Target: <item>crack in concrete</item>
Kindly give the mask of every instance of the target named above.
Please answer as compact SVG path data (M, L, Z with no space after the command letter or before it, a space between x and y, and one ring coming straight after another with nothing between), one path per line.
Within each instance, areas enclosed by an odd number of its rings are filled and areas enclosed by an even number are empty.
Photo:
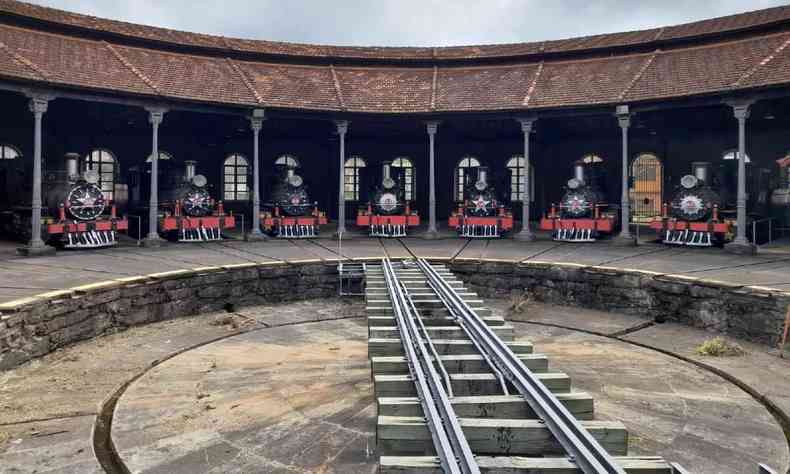
M28 419L24 420L0 423L0 427L11 426L33 423L76 418L91 416L94 416L98 414L97 412L72 412L68 413L41 418Z

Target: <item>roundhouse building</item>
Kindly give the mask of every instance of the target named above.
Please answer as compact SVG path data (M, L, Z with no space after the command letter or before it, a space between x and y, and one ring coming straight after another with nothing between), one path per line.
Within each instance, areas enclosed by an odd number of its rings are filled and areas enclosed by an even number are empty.
M769 193L779 184L777 162L790 148L790 13L788 6L654 29L532 43L447 47L344 47L271 42L188 33L97 18L10 0L0 2L0 211L27 205L37 215L42 174L62 167L65 153L76 153L99 172L101 190L126 214L147 214L165 185L149 169L195 162L227 209L246 214L248 224L256 215L277 162L297 166L313 196L333 219L352 218L374 184L385 160L407 169L408 191L432 234L453 208L465 168L478 163L489 167L499 188L505 190L519 219L535 219L560 198L574 162L583 158L603 161L608 201L634 220L656 214L676 183L695 161L709 161L717 172L723 197L722 212L728 212L740 222L734 248L749 250L746 222L769 215ZM28 253L40 252L44 245L33 217ZM516 237L532 238L527 226Z

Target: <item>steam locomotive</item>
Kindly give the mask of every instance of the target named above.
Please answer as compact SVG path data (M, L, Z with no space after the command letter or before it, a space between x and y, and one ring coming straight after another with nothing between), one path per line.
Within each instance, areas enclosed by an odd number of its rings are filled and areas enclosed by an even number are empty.
M359 209L355 225L369 228L369 235L373 237L406 237L409 227L414 227L420 225L420 219L417 213L411 210L411 203L405 199L405 183L400 175L394 180L391 175L392 161L385 161L382 166L382 180L380 185L375 191L366 209Z
M302 177L296 174L294 169L284 165L277 165L277 178L271 193L271 200L264 205L265 209L261 214L261 224L265 232L280 238L305 238L316 237L319 233L321 225L327 224L327 218L324 212L319 211L317 202L310 202L308 193Z
M710 173L711 164L707 162L692 162L692 173L682 177L670 203L664 203L662 216L651 221L650 227L657 230L664 244L709 247L715 245L720 245L731 239L733 232L733 223L729 220L721 219L719 215L720 196L713 188Z
M222 202L215 202L208 191L206 177L195 173L196 161L185 161L185 173L179 181L176 177L175 182L171 182L160 203L159 232L169 240L183 242L200 242L222 240L222 230L235 228L235 216L225 214Z
M477 175L474 183L465 183L463 196L464 200L457 205L457 209L451 213L448 224L450 228L456 229L460 237L467 238L500 238L503 233L513 229L513 219L512 212L501 203L497 201L496 192L493 185L489 180L487 167L475 167Z
M541 219L539 229L552 231L552 237L554 241L577 242L593 242L603 234L610 234L614 231L617 224L617 215L606 210L608 206L603 192L598 183L598 171L595 163L589 163L579 160L574 165L574 177L568 181L565 187L563 196L559 205L552 204L549 214Z
M67 249L85 249L109 247L118 244L117 233L128 230L128 220L124 217L119 218L114 204L107 200L98 184L99 179L98 172L91 170L80 171L79 154L69 152L65 157L66 170L49 170L44 173L42 184L42 239L50 245ZM5 232L23 240L30 238L31 213L30 207L26 206L14 206L10 212L5 212L2 227Z

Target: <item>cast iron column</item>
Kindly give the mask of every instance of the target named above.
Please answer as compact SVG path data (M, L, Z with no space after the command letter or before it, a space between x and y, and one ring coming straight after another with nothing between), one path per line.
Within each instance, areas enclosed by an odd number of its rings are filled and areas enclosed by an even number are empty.
M738 166L737 199L737 227L736 236L733 243L737 245L750 245L746 237L746 198L745 151L745 133L746 121L749 117L750 107L748 103L732 105L734 115L738 122L738 150L737 154Z
M253 196L252 223L252 228L247 240L263 240L265 237L261 230L260 221L260 207L259 148L259 134L261 130L265 114L264 109L255 109L250 119L251 127L253 134Z
M159 125L162 123L166 110L162 108L147 108L149 115L149 122L152 126L152 143L151 166L151 184L149 206L149 228L145 243L146 246L159 246L162 240L158 234L158 161L159 157L158 136Z
M629 178L628 131L631 120L631 115L628 111L628 106L619 106L616 113L621 130L622 136L622 181L621 204L621 230L619 237L623 239L632 239L629 226L630 222Z
M345 150L345 138L348 128L349 122L344 120L337 120L335 123L337 128L337 132L339 136L339 171L338 220L338 224L336 233L338 237L346 231L345 226L345 209L344 180Z
M45 96L31 96L29 104L29 109L34 115L34 149L33 172L33 182L31 202L32 213L31 216L31 238L27 247L19 250L21 254L31 255L45 253L50 250L43 241L41 237L41 218L42 196L42 122L44 113L47 111L49 98Z
M522 201L522 230L514 236L515 239L523 241L531 241L536 239L530 228L530 208L531 186L532 188L530 169L529 142L530 134L536 119L532 118L519 119L522 129L524 141L524 162L525 184L523 192L524 194Z
M438 233L436 221L436 196L435 189L436 185L435 180L435 137L439 123L438 121L426 122L426 127L429 138L429 224L428 229L424 237L430 239L438 237Z

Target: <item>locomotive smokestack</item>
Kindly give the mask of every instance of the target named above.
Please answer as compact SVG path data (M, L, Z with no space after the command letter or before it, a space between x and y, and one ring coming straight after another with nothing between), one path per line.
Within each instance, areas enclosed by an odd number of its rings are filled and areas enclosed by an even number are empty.
M196 161L189 160L185 162L185 182L191 182L194 177L196 173Z
M692 162L692 174L696 177L698 181L708 184L711 184L707 181L709 180L710 168L711 165L710 162Z
M573 178L577 180L582 185L585 181L585 175L584 164L580 162L575 162L573 169Z
M80 175L78 166L79 156L77 153L65 153L66 168L67 174L69 180L76 180Z
M384 161L382 165L382 181L386 180L391 179L391 166L392 162L390 161Z
M478 182L488 183L487 182L487 168L485 167L478 167Z

